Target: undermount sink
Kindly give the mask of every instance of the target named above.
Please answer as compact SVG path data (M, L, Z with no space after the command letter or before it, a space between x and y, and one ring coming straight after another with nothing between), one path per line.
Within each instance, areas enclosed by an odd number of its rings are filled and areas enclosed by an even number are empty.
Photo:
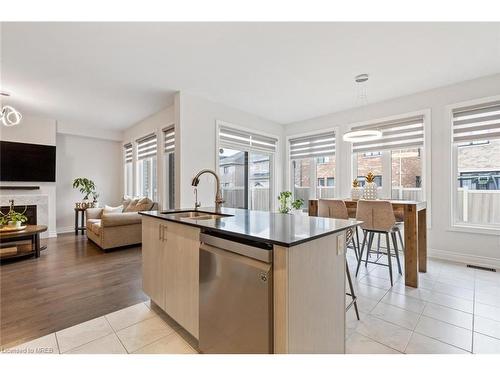
M171 216L176 219L183 219L202 220L206 220L215 219L233 216L234 215L220 214L216 214L207 212L197 211L183 211L181 212L173 213L165 212L165 214L167 214Z

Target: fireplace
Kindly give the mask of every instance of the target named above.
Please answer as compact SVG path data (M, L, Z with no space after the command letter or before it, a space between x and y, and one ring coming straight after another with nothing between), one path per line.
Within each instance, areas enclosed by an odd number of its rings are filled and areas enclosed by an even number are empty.
M28 219L28 221L24 224L36 225L37 223L37 206L35 205L14 205L14 211L22 213L26 208L26 212L24 214ZM10 206L0 206L0 211L4 214L8 213Z

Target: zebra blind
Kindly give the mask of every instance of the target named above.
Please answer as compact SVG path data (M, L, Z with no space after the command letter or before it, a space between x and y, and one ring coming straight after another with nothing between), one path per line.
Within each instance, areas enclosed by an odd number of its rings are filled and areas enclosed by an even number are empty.
M221 146L231 148L256 149L271 152L276 152L277 144L277 139L240 130L225 126L220 126L219 131L219 140Z
M352 128L351 130L380 130L382 133L382 137L376 140L357 142L353 142L353 152L375 152L383 150L411 148L416 147L422 147L424 144L424 116L418 116L390 121L371 124Z
M492 139L496 139L500 138L500 101L498 101L480 105L454 109L453 112L453 142L462 142L482 140Z
M314 157L331 156L335 155L335 132L330 132L292 139L290 141L290 159L296 159Z
M133 148L131 143L127 143L129 144L124 145L124 149L125 163L132 163L133 159Z
M157 152L157 139L155 134L152 134L141 139L137 140L137 160L140 160L155 156Z
M168 128L163 130L164 143L164 152L167 153L174 152L175 150L175 129L174 127L170 127Z

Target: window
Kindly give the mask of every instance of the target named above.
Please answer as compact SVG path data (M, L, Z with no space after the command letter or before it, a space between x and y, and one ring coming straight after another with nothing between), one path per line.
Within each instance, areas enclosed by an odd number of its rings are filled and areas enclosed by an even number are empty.
M134 195L133 186L133 147L131 143L124 145L124 175L125 195L132 196Z
M335 133L332 131L309 136L294 138L289 141L290 150L291 176L292 191L295 199L303 199L306 203L309 199L320 198L331 198L335 197Z
M163 130L164 146L163 160L164 178L164 209L171 209L175 208L175 129L173 126Z
M353 143L353 174L363 187L365 180L365 176L371 171L375 176L375 183L378 184L379 198L390 199L413 200L419 201L424 200L422 185L423 166L424 126L424 117L420 115L389 121L379 122L352 128L357 130L366 129L377 129L382 131L382 137L376 140Z
M455 184L452 204L454 221L456 225L498 229L500 225L500 101L471 106L455 108L452 112L454 170Z
M138 195L148 197L154 201L157 201L157 138L155 134L137 140L137 189Z
M273 162L277 144L277 139L240 130L222 124L219 128L219 171L225 207L242 208L257 210L270 210L273 204L272 197L274 197L273 188Z

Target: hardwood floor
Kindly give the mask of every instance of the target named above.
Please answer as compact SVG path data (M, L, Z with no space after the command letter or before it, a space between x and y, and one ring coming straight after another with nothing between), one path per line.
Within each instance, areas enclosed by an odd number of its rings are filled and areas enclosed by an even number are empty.
M47 250L43 251L38 259L33 258L0 265L0 350L74 325L135 304L148 299L142 291L141 264L141 247L122 248L105 253L83 235L63 234L56 238L42 241L47 243Z

